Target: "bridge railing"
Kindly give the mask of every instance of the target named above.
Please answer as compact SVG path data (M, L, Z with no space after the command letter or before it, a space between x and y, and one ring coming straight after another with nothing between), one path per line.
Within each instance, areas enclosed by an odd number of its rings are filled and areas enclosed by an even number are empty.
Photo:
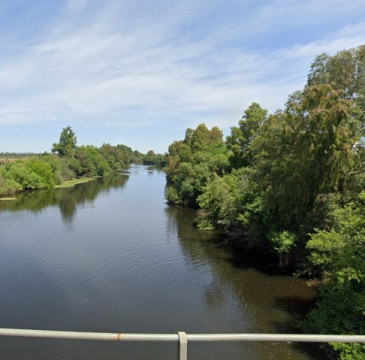
M225 341L258 342L296 342L327 343L331 342L344 343L365 343L365 335L343 335L289 334L244 334L240 333L236 334L188 334L184 332L179 332L175 334L147 334L125 333L110 333L88 332L63 331L43 330L17 329L0 328L0 336L42 338L80 340L105 341L156 342L178 342L178 360L187 360L187 350L188 342L220 342Z

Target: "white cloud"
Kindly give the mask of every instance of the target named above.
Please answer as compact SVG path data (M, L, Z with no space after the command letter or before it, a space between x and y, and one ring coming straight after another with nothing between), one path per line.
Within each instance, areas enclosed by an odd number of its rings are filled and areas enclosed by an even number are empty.
M68 9L69 11L75 13L73 12L78 12L82 10L86 5L88 2L88 0L69 0L68 3Z
M240 14L230 19L221 20L219 12L214 20L206 17L219 2L206 3L197 1L186 1L168 6L163 2L157 2L151 14L140 9L153 5L147 2L105 2L101 8L88 10L92 3L85 0L68 1L65 17L60 16L49 33L40 35L33 46L5 50L0 59L0 126L58 122L66 118L75 121L101 122L108 127L145 127L149 124L174 124L194 126L199 122L226 127L234 125L251 102L257 101L272 111L283 105L288 95L304 85L310 63L316 55L325 51L330 53L365 43L365 22L359 22L343 25L330 33L324 32L313 40L288 44L277 38L277 44L256 47L253 40L262 41L262 34L283 36L299 26L310 28L311 23L325 21L321 13L326 9L327 21L358 10L363 1L283 2L276 0L257 7L256 2L246 3ZM198 27L201 19L206 19L210 31L189 32L187 25L193 22ZM231 2L236 6L241 2Z
M362 22L355 25L348 25L331 35L314 42L306 44L298 44L290 48L279 51L278 53L287 57L294 58L312 57L312 60L315 56L325 52L333 55L340 50L353 48L365 44L365 22Z

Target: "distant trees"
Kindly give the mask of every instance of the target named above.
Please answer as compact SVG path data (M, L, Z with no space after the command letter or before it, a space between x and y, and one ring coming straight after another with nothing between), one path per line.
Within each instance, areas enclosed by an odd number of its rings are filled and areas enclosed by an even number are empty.
M69 163L71 168L77 176L103 176L110 172L111 169L106 159L102 155L100 150L95 147L91 145L83 146L78 148L75 155ZM105 154L105 147L104 152Z
M104 158L107 162L110 169L114 170L122 168L124 168L128 166L131 161L131 154L132 150L130 148L126 147L125 148L118 145L117 146L113 146L109 144L103 144L101 148L99 149L100 153Z
M77 139L72 127L68 126L62 129L58 143L54 143L52 149L52 154L44 153L46 154L21 159L0 165L0 196L12 194L18 191L39 189L44 188L51 188L55 185L61 184L64 181L73 179L77 177L85 177L104 176L113 171L127 167L132 161L143 163L144 159L153 156L154 161L158 160L163 164L164 157L158 154L154 154L145 155L125 145L119 145L113 146L109 144L104 144L99 148L91 145L81 146L77 146Z
M166 155L158 154L156 154L153 150L149 150L146 155L143 156L143 164L146 165L151 165L155 166L159 168L166 166Z
M104 176L112 171L128 167L136 152L131 151L133 150L125 145L119 145L113 146L109 144L104 144L99 148L91 145L81 146L77 147L77 141L76 136L70 126L65 127L60 134L60 139L58 143L53 144L52 152L58 153L61 161L66 161L67 165L65 176L70 177L70 172L72 173L71 177L94 176Z

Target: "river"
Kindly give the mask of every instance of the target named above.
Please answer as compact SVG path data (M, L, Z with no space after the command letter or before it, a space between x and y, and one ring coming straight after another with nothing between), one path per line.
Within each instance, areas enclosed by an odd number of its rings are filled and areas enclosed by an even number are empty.
M79 185L69 189L49 190L20 194L16 201L0 201L0 327L104 332L173 333L184 331L188 333L294 332L292 325L314 299L316 293L304 280L286 276L269 275L257 270L220 241L219 235L213 232L201 232L192 226L192 220L196 214L194 210L167 206L164 199L165 176L163 172L133 165L121 174ZM78 341L0 338L0 359L176 359L176 345L169 343L113 343ZM240 343L191 343L188 350L189 359L307 360L324 358L318 349L285 343L244 344Z

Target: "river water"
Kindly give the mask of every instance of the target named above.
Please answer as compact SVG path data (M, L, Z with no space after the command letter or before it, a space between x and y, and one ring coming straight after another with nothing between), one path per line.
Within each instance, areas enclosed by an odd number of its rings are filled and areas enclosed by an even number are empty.
M164 201L165 176L163 172L140 166L132 166L121 174L67 189L41 191L21 194L15 201L0 201L0 327L104 332L171 333L182 331L189 333L293 332L292 326L315 297L315 291L302 280L290 277L268 275L255 269L221 242L216 233L200 232L192 226L195 210L170 207ZM176 345L171 343L113 343L78 341L0 338L0 359L176 359ZM189 359L309 360L324 358L316 348L299 347L295 344L191 343L188 351Z

